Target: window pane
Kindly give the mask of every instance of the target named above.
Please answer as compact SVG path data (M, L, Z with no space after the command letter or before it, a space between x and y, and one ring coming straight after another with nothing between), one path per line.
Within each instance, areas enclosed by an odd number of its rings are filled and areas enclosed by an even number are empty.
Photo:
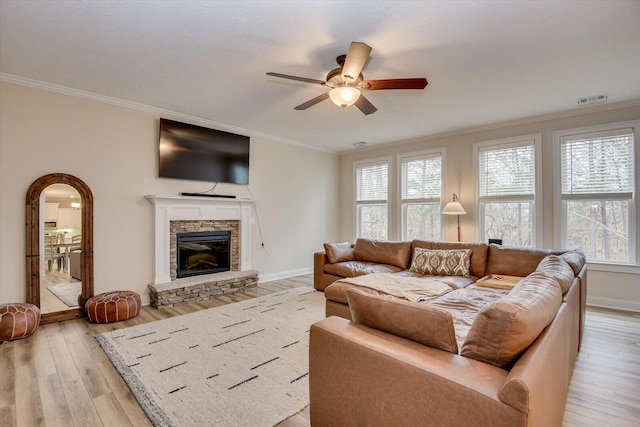
M387 200L388 182L388 167L387 162L383 163L368 165L362 165L357 167L357 201L382 200Z
M480 196L531 195L535 193L535 148L533 144L524 146L480 151L479 156L479 166Z
M633 133L629 134L586 138L579 136L562 138L561 147L562 177L562 194L609 193L627 193L633 191Z
M566 201L567 221L566 243L568 248L581 250L589 260L629 261L628 220L628 200L591 200L589 201Z
M502 239L504 245L525 247L532 246L533 238L533 225L534 206L533 202L486 202L481 204L481 208L483 213L484 232L483 241L487 242L489 238Z
M358 236L362 238L385 240L387 239L387 204L372 204L370 205L362 205L358 206L358 221L359 229Z
M441 158L438 154L437 156L407 159L403 159L401 164L402 180L402 199L416 199L441 198Z
M441 216L440 207L440 203L431 203L427 204L407 204L404 206L405 212L406 240L421 239L425 240L438 241L441 237L441 226L440 222Z

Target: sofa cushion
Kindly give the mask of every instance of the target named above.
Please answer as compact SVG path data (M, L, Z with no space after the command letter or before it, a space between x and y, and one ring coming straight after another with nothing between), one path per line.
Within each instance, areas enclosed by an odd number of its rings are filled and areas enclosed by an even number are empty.
M482 308L508 294L507 290L483 288L472 286L467 288L453 290L453 291L434 299L421 302L422 303L445 310L452 315L458 346L461 348L476 317Z
M347 283L339 281L337 281L328 286L325 290L325 299L331 301L341 303L346 305L348 302L347 291L350 289L357 289L370 294L388 296L383 292L381 292L374 289L363 286L359 286L354 284Z
M341 262L334 264L325 264L324 268L324 272L341 277L354 277L374 273L393 273L402 271L402 268L393 265L385 264L380 264L372 262L352 261L348 261L346 262Z
M560 286L563 295L569 290L575 278L575 275L571 267L560 257L556 255L548 255L541 261L536 270L537 271L542 271L554 278Z
M491 244L489 249L486 272L487 275L492 274L497 274L524 277L535 271L538 265L544 257L550 254L561 254L565 251L531 248L507 247Z
M568 251L559 256L566 262L567 262L572 269L575 275L577 276L583 267L586 263L586 259L583 253L576 251Z
M328 259L330 263L335 263L356 260L350 242L342 242L340 243L325 243L324 248Z
M453 289L459 289L464 288L474 283L479 279L475 276L462 277L464 276L452 276L432 275L428 275L421 273L416 272L409 270L404 270L393 274L394 276L407 277L421 277L433 280L439 281L446 284Z
M326 299L344 304L348 304L346 292L349 289L359 289L375 295L386 295L385 293L365 286L361 286L340 281L335 281L324 289ZM412 272L408 270L404 270L398 273L394 273L394 276L409 277L423 277L443 283L455 290L464 288L474 282L469 278L446 276L427 276ZM427 301L437 301L449 294L446 294L436 299Z
M425 345L453 353L458 351L452 317L450 313L444 310L426 305L414 303L400 299L370 294L356 289L348 289L347 294L353 322L409 339Z
M412 245L414 251L416 247L426 249L441 249L445 250L458 249L472 249L472 254L470 260L470 274L474 276L481 277L485 276L488 250L488 245L483 243L463 243L441 242L436 242L420 240L413 240Z
M450 276L459 276L468 277L471 253L471 249L447 250L435 250L415 248L411 267L411 271L427 274Z
M515 359L528 348L555 316L562 301L561 289L555 279L543 272L538 271L531 274L523 279L512 289L508 295L484 307L477 315L461 348L461 355L497 366L505 369Z
M393 265L404 269L408 268L411 255L411 242L401 242L381 241L365 239L358 239L355 244L354 250L355 260L362 261Z

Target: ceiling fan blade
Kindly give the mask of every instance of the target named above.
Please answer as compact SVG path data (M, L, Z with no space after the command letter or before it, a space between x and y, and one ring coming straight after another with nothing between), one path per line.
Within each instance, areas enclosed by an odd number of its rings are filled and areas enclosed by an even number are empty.
M355 105L363 114L368 115L376 112L378 110L377 109L365 96L361 94L358 99L355 103Z
M270 72L265 73L270 76L288 79L299 81L316 84L325 85L326 83L325 81L313 79L302 77L287 75L278 73Z
M295 107L293 108L296 110L305 110L310 107L315 105L329 98L329 93L327 92L314 98L306 102Z
M359 89L366 90L377 90L400 89L424 89L428 83L426 78L407 78L403 79L393 79L371 80L363 80L358 86Z
M352 80L356 80L360 74L364 66L367 61L372 48L361 42L352 42L348 51L342 71L343 78L347 77Z

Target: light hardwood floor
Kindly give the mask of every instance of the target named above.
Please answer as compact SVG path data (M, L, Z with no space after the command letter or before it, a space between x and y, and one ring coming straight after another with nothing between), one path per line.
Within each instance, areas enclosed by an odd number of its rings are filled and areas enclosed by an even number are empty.
M84 318L43 326L29 338L0 345L0 426L150 426L151 424L126 385L94 338L95 334L201 310L299 286L312 286L312 274L261 284L255 290L199 303L161 310L144 306L139 316L129 321L104 325L89 324ZM640 315L590 308L587 313L585 335L571 383L564 421L565 426L638 426L640 418ZM309 408L281 423L281 427L309 426Z

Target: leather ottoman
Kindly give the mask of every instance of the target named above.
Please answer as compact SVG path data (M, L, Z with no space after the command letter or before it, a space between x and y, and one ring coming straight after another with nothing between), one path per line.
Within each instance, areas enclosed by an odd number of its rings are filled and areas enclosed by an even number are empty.
M13 304L4 304L0 305L0 342L9 341L25 338L33 334L39 325L40 319L40 309L35 305L27 303L17 303Z
M94 323L109 323L127 320L137 316L140 312L141 304L140 296L136 293L131 291L113 291L100 294L92 297L88 299L85 305L85 309L89 320Z

